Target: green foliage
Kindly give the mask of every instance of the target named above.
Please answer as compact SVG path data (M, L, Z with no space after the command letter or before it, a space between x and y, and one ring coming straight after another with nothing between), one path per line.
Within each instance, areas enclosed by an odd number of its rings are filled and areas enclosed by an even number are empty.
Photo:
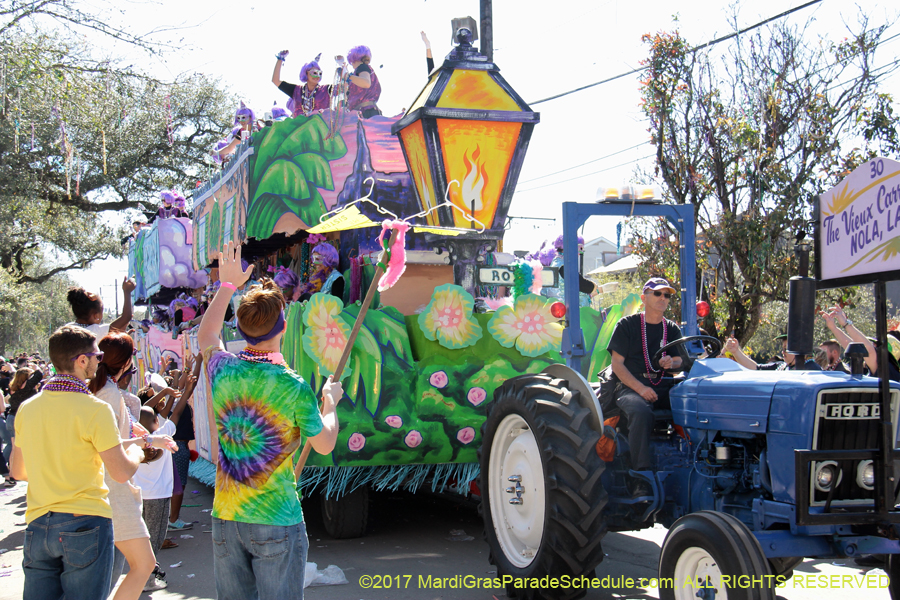
M187 74L171 82L160 82L104 56L83 41L37 30L26 34L13 28L0 41L4 62L3 102L0 106L0 265L19 283L44 281L57 272L86 266L92 260L121 255L120 241L126 217L103 212L156 207L159 190L170 187L192 190L208 150L229 126L234 103L215 81L199 74Z
M889 156L899 151L897 122L892 116L892 98L879 90L880 81L890 72L871 69L885 26L868 29L862 18L862 31L840 42L806 43L803 30L781 22L710 50L695 51L677 31L643 36L649 50L646 77L641 84L642 104L657 157L654 173L643 174L662 183L667 201L694 204L698 236L698 274L706 272L705 283L719 283L702 296L714 298L716 321L704 325L735 334L744 343L755 335L768 304L787 300L787 280L797 272L793 255L794 237L808 231L814 197L837 183L861 163L878 154ZM632 222L635 249L654 274L678 280L678 243L667 221L652 219Z
M334 183L329 162L345 155L348 150L339 133L329 138L328 128L320 115L309 117L299 116L266 128L263 135L257 135L253 142L255 150L251 177L250 202L247 220L247 236L262 239L270 237L277 221L286 213L291 212L308 224L318 223L319 219L326 211L322 197L317 188L334 190Z
M30 353L38 350L45 359L48 357L47 341L51 332L72 320L71 309L66 300L67 289L76 284L63 275L57 275L40 284L31 283L17 284L9 274L0 269L0 354L7 356L23 351Z

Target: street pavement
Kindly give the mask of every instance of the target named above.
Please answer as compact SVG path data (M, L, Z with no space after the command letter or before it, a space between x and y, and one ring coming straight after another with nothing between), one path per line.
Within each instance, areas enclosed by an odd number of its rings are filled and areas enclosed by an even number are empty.
M372 493L368 532L363 539L331 540L323 530L316 497L303 501L310 541L309 561L317 563L320 570L332 564L342 569L348 584L306 588L307 600L488 600L505 598L504 589L465 589L466 582L476 582L495 577L496 570L488 561L488 548L482 537L482 524L474 506L423 493L384 493ZM194 523L192 531L170 532L170 536L180 547L161 551L158 560L167 573L168 589L141 596L146 600L203 600L215 598L209 511L212 506L212 489L190 478L181 518ZM656 577L659 552L667 530L658 526L638 533L609 533L603 543L607 557L595 572L605 587L587 592L587 600L632 599L658 599L660 590L650 587L627 587L627 578ZM795 570L799 580L777 591L780 600L840 600L864 597L868 600L887 600L886 578L880 569L865 570L854 566L850 560L824 561L807 560ZM0 555L0 600L20 600L24 581L21 567L25 501L25 483L0 492L0 549L8 550Z

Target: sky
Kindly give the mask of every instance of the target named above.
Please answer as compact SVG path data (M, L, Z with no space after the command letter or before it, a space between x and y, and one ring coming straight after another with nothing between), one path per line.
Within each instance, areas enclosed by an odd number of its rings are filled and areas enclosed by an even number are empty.
M382 4L353 0L319 6L257 1L162 0L157 2L119 2L111 16L136 33L166 30L154 36L179 48L161 57L147 57L126 46L114 46L99 40L107 51L166 79L194 71L213 75L261 114L276 101L282 106L287 98L270 83L276 51L290 50L281 78L297 83L299 67L320 53L323 71L333 73L333 56L361 43L369 46L383 90L379 105L385 115L395 115L414 101L427 77L422 30L428 34L438 66L451 48L451 18L479 15L479 0L395 0ZM528 0L494 0L494 60L506 80L528 103L635 69L648 52L640 35L677 28L692 45L708 41L744 27L806 3L802 0L741 2L670 0L561 0L551 3ZM509 214L548 220L514 219L504 241L504 250L535 250L544 239L554 240L561 232L561 202L566 201L593 202L598 189L632 180L637 167L653 167L646 123L639 107L638 75L632 75L566 97L532 106L539 115ZM865 0L853 4L838 0L826 0L785 17L790 24L810 24L806 34L811 42L822 36L837 40L846 36L846 24L856 25L860 11L872 25L895 22L900 11L892 2ZM85 287L102 293L108 306L114 305L112 281L124 277L128 265L122 260L108 260L71 275ZM587 240L602 236L615 241L617 218L593 218L582 233ZM876 64L889 63L900 56L899 37L880 49ZM900 75L894 75L884 88L900 99ZM900 33L900 25L894 25L885 36Z

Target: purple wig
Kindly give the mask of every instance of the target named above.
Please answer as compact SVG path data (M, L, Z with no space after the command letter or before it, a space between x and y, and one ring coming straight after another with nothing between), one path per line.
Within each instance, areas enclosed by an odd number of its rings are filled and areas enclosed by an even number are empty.
M337 267L339 259L337 250L330 244L326 242L321 242L313 248L312 253L319 253L323 258L323 265L333 268Z
M160 193L161 198L165 204L175 204L177 199L177 194L169 190L167 190Z
M271 111L272 119L275 121L280 121L288 118L292 115L286 110L278 106L273 106Z
M320 66L316 60L313 60L303 66L300 72L300 81L304 83L308 80L307 75L308 69L315 68L321 71L322 70Z
M348 52L347 61L351 64L355 62L361 61L365 58L371 60L372 54L370 49L367 46L361 45L353 48Z
M537 252L525 256L527 261L538 261L543 266L551 266L552 261L556 254L556 250L553 246L548 247L548 242L545 241Z
M555 240L554 245L555 249L559 252L563 252L563 235L561 235ZM584 239L581 235L577 235L577 239L579 247L583 246L585 242L584 243Z
M293 288L298 285L299 280L296 274L291 270L285 267L280 266L276 269L276 273L273 279L276 284L277 285L282 288Z
M241 121L239 121L237 117L240 115L249 115L249 121L252 123L256 121L255 113L249 108L241 101L240 108L236 111L235 116L234 125L240 125Z

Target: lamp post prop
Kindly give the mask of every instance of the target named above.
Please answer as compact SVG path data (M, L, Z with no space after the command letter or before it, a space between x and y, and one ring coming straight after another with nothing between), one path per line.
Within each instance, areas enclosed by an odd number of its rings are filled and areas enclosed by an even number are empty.
M485 225L484 233L466 233L448 240L439 235L425 234L426 242L449 249L456 283L474 295L476 266L484 251L493 251L502 239L509 208L534 126L540 119L502 77L497 66L473 47L471 30L464 27L457 31L458 44L433 73L405 116L392 126L392 133L398 136L420 206L425 211L438 205L445 196L462 211ZM470 221L447 205L425 216L426 226L470 227ZM455 179L460 185L449 185Z

